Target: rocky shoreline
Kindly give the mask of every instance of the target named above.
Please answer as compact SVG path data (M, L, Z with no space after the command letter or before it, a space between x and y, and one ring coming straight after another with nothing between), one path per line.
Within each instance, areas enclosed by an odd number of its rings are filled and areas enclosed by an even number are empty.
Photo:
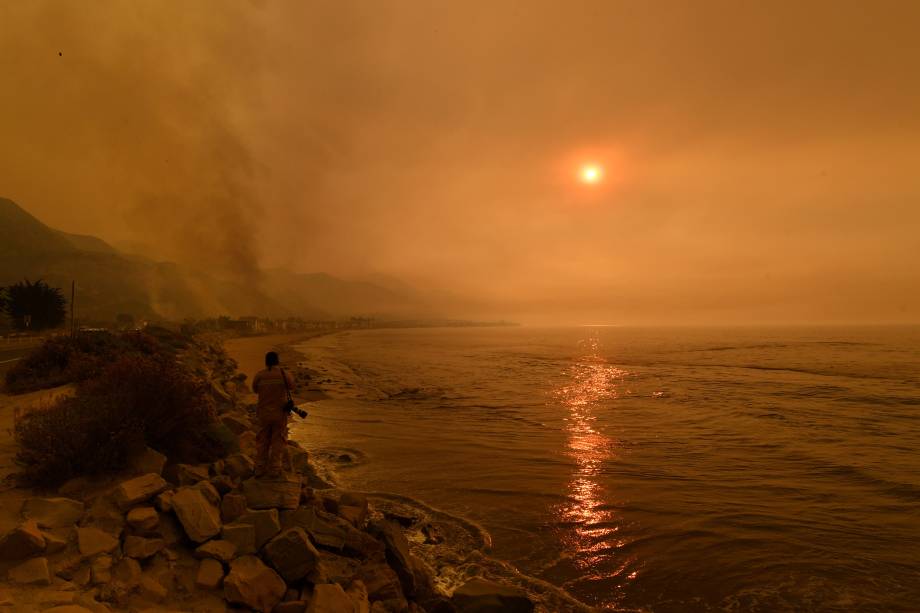
M525 611L542 610L523 589L472 576L450 594L439 587L433 558L412 551L460 537L438 524L402 513L385 499L342 490L329 483L307 451L294 442L289 443L286 476L273 481L253 477L255 430L252 407L237 369L217 341L199 341L179 359L209 381L223 427L233 435L239 451L206 465L176 464L150 448L141 449L121 474L98 478L77 477L52 492L25 492L21 509L4 509L19 514L18 524L0 538L0 572L8 586L0 591L0 606L19 611L46 610L55 613L126 611L273 611L279 613L312 612Z

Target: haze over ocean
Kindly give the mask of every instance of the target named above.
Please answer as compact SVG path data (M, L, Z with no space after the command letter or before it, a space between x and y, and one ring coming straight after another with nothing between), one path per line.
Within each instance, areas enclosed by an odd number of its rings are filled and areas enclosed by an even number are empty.
M356 448L368 459L339 475L349 487L401 493L481 523L493 536L494 556L564 588L587 604L657 611L887 611L910 610L920 597L915 555L920 541L920 432L916 427L920 402L920 329L913 327L837 328L586 328L377 329L311 339L299 349L330 378L333 398L313 405L310 419L295 426L292 435L312 447Z

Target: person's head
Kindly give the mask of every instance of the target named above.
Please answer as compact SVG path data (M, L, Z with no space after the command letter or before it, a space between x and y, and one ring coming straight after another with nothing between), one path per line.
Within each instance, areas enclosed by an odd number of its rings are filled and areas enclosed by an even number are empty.
M279 357L277 353L272 351L265 354L265 364L269 369L274 366L279 364Z

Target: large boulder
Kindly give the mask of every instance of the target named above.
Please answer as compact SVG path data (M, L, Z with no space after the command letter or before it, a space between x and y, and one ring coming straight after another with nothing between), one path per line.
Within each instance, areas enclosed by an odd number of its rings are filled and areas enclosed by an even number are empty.
M304 507L291 511L286 511L281 513L282 528L299 527L306 531L317 545L323 547L334 550L340 551L345 547L346 533L342 528L320 518L312 507Z
M201 543L220 533L222 524L219 511L215 505L211 503L201 489L196 487L183 487L178 490L172 500L173 509L188 537L194 542Z
M80 501L62 497L54 498L28 498L23 505L22 514L25 519L34 519L41 528L57 528L70 526L76 524L82 516L84 511L84 504Z
M229 456L224 462L224 472L228 475L236 479L246 479L252 476L254 472L254 461L247 455L240 453Z
M137 536L127 536L124 541L124 552L127 557L138 559L147 559L167 547L163 538L145 538Z
M221 516L224 523L229 523L234 521L246 512L246 498L241 494L237 492L229 492L223 496L220 507L221 509Z
M299 505L301 494L301 480L296 477L283 477L277 480L257 479L248 479L242 483L242 492L246 499L248 507L254 509L267 509L271 508L286 509L296 509Z
M263 556L270 565L288 582L294 582L307 576L316 566L319 560L319 554L304 531L299 528L293 528L284 531L266 544L263 551Z
M366 563L358 569L357 576L365 585L372 600L396 600L404 598L400 580L395 571L386 563L380 562L378 563Z
M278 511L274 509L249 511L240 516L236 520L237 523L250 524L254 526L255 530L255 545L256 549L260 549L263 545L280 532L281 528Z
M232 562L229 574L224 578L224 598L232 604L244 605L256 611L269 612L280 602L286 590L286 585L279 575L255 556L247 555L236 559Z
M491 582L480 578L474 578L455 590L451 601L459 613L530 613L534 611L534 604L523 590L515 587Z
M150 473L125 481L119 484L115 490L115 499L118 505L124 510L128 509L155 496L169 487L167 482L157 473Z
M235 522L223 525L221 535L222 539L228 541L234 545L238 554L254 554L257 550L255 546L256 538L256 530L254 525Z
M0 559L9 560L18 560L28 558L44 551L46 546L46 540L34 520L27 520L4 535L0 540Z
M78 548L81 555L85 557L91 557L101 553L108 553L113 551L119 547L119 540L108 533L94 527L79 527L76 529L77 535Z

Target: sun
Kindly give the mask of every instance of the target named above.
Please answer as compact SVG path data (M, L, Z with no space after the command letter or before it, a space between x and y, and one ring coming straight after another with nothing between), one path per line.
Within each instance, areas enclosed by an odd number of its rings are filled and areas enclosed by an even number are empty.
M579 177L582 182L588 184L595 184L600 182L603 177L603 171L601 167L595 164L588 164L581 167L579 174Z

